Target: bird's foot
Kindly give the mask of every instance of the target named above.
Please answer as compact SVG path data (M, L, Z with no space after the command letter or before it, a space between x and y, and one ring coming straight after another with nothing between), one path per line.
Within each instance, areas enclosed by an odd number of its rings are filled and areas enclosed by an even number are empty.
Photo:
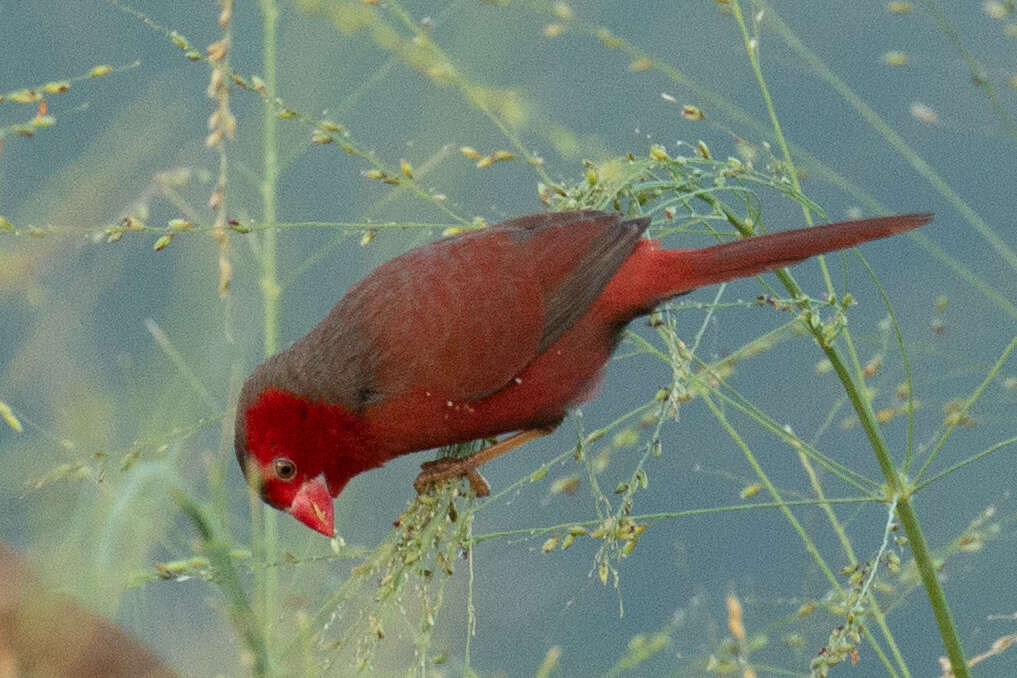
M421 465L421 472L414 482L414 488L420 495L431 485L458 477L466 476L473 492L478 498L490 495L490 486L477 470L477 467L496 457L529 441L553 432L553 426L521 431L467 457L460 458L446 457L426 462Z
M414 487L418 494L424 493L428 487L455 478L465 476L469 482L472 491L478 497L488 496L490 492L490 486L476 468L477 463L472 456L463 458L445 457L423 463L421 467L421 471L414 482Z

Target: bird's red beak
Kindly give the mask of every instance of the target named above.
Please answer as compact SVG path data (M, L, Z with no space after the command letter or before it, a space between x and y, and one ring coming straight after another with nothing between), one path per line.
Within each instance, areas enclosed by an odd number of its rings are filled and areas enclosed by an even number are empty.
M297 519L312 529L330 537L334 537L334 519L332 498L328 491L323 474L311 479L305 480L300 487L290 506L285 510Z

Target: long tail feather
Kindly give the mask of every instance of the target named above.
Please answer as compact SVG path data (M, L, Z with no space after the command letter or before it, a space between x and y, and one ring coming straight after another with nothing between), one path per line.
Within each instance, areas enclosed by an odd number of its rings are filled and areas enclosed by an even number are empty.
M867 241L886 237L910 230L929 222L933 216L931 212L849 221L814 227L771 233L695 250L676 251L679 264L681 289L673 290L672 294L678 294L706 285L719 283L794 264L813 256L854 246Z

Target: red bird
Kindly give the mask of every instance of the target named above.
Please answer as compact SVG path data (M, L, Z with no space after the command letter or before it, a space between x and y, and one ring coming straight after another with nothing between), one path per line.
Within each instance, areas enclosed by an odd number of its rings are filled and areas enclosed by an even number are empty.
M573 211L525 216L421 246L387 262L351 288L321 323L290 347L260 364L242 387L235 425L235 450L242 469L265 501L327 536L334 535L332 501L353 476L411 452L513 432L520 432L467 459L442 459L425 464L415 486L467 474L476 493L485 494L488 488L474 467L559 425L569 407L593 396L600 371L615 348L627 323L668 299L699 288L799 262L809 257L909 230L931 221L931 213L859 220L757 236L700 249L667 250L643 236L650 218L625 220L617 213Z

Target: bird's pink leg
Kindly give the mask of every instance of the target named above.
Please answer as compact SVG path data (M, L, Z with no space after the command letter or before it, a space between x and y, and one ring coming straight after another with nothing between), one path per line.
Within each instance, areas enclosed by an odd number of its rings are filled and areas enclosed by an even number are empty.
M551 433L555 429L548 427L521 431L502 440L467 457L458 458L446 457L426 462L421 465L422 470L414 482L414 487L418 494L422 494L428 486L454 478L466 476L475 495L479 497L487 496L491 491L487 481L477 472L477 467L530 441Z

